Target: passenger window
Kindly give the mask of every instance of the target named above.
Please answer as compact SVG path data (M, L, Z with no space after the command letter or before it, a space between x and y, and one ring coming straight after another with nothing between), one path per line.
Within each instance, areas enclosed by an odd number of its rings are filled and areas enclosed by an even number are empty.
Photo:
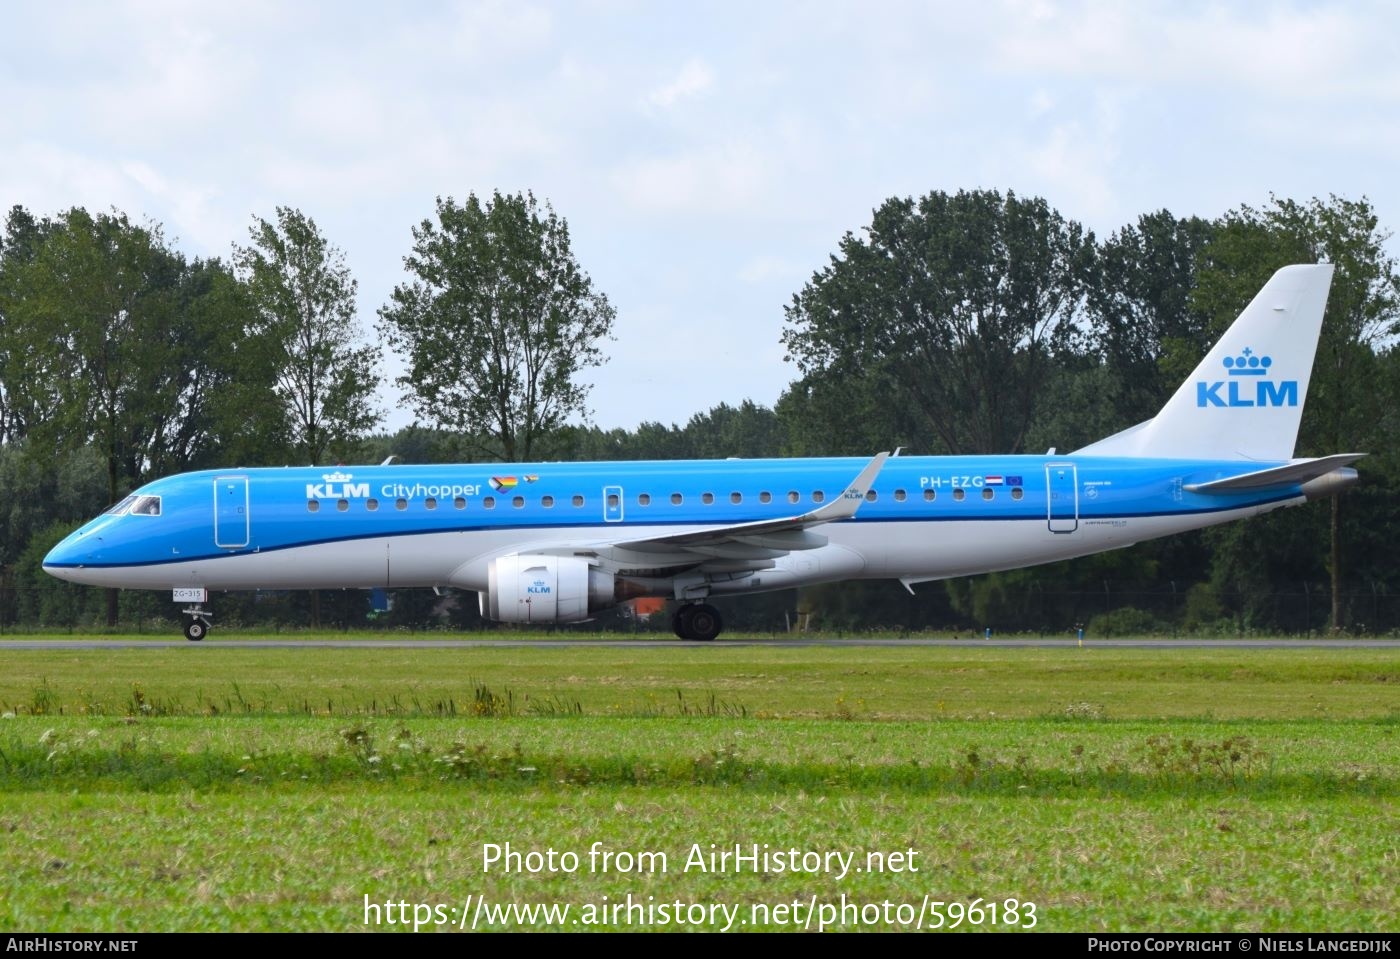
M670 501L672 505L681 505L683 502L683 498L682 494L674 493L670 497Z
M404 498L398 498L395 502L395 508L398 510L406 510L407 506L407 500Z
M437 505L436 497L426 497L424 506L429 510L435 510Z
M584 506L585 502L584 497L579 494L574 494L571 501L573 507L580 508Z
M705 505L709 505L713 503L714 499L713 493L708 492L702 493L702 501Z
M1022 499L1024 494L1022 488L1018 487L1013 487L1011 495L1014 500L1018 501Z
M865 500L868 502L875 502L878 498L878 493L873 489L869 489L865 495Z
M800 494L796 491L790 491L787 495L788 502L795 504L799 502L800 498Z
M994 490L991 488L984 488L981 494L983 499L989 501L993 499L995 494Z
M812 501L815 503L819 503L823 502L825 497L823 491L817 490L812 493Z
M934 501L936 498L936 490L929 488L923 489L923 497L925 501L930 502Z
M341 512L346 512L349 508L349 502L345 499L338 499L336 506L337 510Z
M649 506L651 499L650 494L646 493L643 493L638 496L638 504L642 506Z
M554 504L554 497L550 495L546 495L541 498L541 503L544 508L552 508Z
M956 488L953 492L954 501L962 501L965 497L965 491L961 488Z
M906 491L902 489L898 489L894 491L894 499L898 502L904 502L907 497Z
M308 501L307 508L309 512L315 512L319 511L319 501L313 499Z
M772 496L770 492L766 491L762 491L759 496L760 502L766 504L771 502Z
M466 508L466 502L465 498L461 496L454 497L454 507L459 510Z
M612 509L617 509L620 504L620 498L618 494L608 494L606 501L607 508Z
M516 495L512 499L512 506L518 509L523 507L525 501L523 496Z
M736 504L740 504L743 498L741 493L737 492L733 492L730 496L731 503Z
M495 503L495 497L488 496L483 498L482 504L484 509L494 509Z
M378 500L374 498L370 498L366 500L365 504L368 511L377 511L378 507Z

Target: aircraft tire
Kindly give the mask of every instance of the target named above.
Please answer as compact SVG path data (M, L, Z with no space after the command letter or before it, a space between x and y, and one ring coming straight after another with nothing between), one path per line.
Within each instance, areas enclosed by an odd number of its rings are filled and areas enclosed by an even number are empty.
M199 642L203 640L207 634L208 628L208 624L201 619L192 617L186 623L184 629L184 634L189 641L194 642Z
M688 635L683 638L697 641L712 641L721 633L723 626L722 617L717 609L707 604L699 604L685 608L684 612L688 612L685 624Z

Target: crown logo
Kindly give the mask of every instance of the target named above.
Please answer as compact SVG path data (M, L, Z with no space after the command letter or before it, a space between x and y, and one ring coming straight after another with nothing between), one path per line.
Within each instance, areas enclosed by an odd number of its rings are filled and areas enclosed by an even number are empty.
M1228 356L1224 358L1223 363L1230 376L1266 376L1273 361L1271 356L1266 355L1262 356L1256 355L1252 349L1246 347L1239 356Z
M347 473L343 473L338 470L329 474L323 474L323 480L327 483L343 483L352 480L352 475Z

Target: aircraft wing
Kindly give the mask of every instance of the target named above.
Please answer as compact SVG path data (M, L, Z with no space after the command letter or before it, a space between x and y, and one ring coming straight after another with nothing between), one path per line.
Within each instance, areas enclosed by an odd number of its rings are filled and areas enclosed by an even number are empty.
M890 454L882 451L871 459L838 497L814 510L783 518L712 527L690 532L609 544L614 548L647 553L686 551L706 556L733 559L753 559L772 558L790 551L817 548L826 544L826 538L809 532L810 528L854 517Z

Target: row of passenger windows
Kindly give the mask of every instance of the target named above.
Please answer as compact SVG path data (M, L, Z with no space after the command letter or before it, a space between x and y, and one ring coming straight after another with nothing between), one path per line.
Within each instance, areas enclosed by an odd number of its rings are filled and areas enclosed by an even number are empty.
M607 494L607 508L616 509L622 504L619 494ZM637 505L644 507L651 506L652 496L648 493L640 493L637 498ZM379 510L380 502L376 497L364 500L365 508L371 512ZM458 495L451 502L452 507L461 511L467 507L467 499ZM922 499L927 502L936 501L937 490L926 488L922 490ZM995 488L983 487L980 493L982 500L994 500L996 493ZM576 508L584 507L587 501L583 495L574 494L569 503ZM481 507L490 510L496 507L496 497L486 496L481 499ZM440 504L437 498L428 497L423 500L424 509L436 510ZM907 491L897 488L892 495L894 502L908 501ZM555 497L545 494L539 502L546 509L555 507ZM953 488L952 497L956 502L966 499L966 488ZM825 495L822 490L811 492L811 502L817 505L825 501ZM322 501L310 498L307 503L308 512L319 512ZM786 496L788 503L796 504L801 501L801 493L790 490ZM398 498L392 503L396 510L407 510L409 503L406 498ZM1024 497L1023 488L1013 486L1010 493L1012 499L1018 501ZM516 495L510 501L512 508L525 507L525 497ZM350 504L346 499L335 500L335 508L342 512L348 511ZM685 499L681 493L671 493L670 503L677 506L682 505ZM771 503L774 497L769 491L758 493L759 503ZM714 504L714 493L705 492L699 497L704 505ZM734 492L729 495L730 503L737 504L743 503L743 493ZM876 490L869 490L865 497L868 502L875 502L880 497Z

